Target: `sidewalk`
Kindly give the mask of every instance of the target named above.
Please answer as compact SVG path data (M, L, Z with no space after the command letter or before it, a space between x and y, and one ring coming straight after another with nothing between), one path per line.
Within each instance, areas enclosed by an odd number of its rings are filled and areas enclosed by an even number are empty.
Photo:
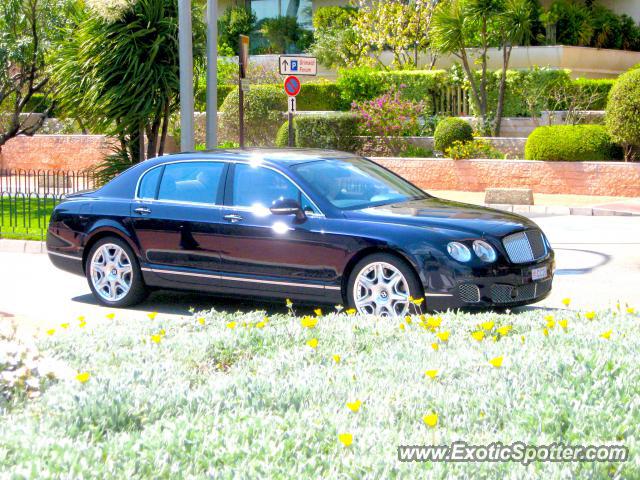
M553 194L534 194L534 205L487 205L484 201L486 192L472 192L437 190L428 190L428 193L441 198L473 204L488 206L517 213L534 213L552 215L603 215L640 216L640 198L605 196L569 195Z

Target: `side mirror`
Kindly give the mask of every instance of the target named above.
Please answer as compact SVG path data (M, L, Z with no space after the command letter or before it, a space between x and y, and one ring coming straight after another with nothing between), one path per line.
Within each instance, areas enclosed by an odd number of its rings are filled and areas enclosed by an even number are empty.
M297 220L301 221L307 218L298 201L289 198L283 199L281 198L274 201L270 209L271 213L275 215L295 215Z

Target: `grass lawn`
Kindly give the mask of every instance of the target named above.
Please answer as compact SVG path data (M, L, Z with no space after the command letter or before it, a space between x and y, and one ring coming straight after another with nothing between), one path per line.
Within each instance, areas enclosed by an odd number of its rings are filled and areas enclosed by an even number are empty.
M50 215L55 206L59 201L50 197L46 198L27 198L11 196L3 196L0 200L0 238L15 238L31 240L45 240Z
M195 478L397 478L640 478L640 368L640 315L623 310L598 312L592 316L571 312L534 310L516 315L445 313L440 319L413 317L411 323L331 314L312 321L285 315L265 318L262 312L234 315L215 311L169 322L158 315L155 319L131 320L117 311L113 319L89 319L82 329L76 320L38 341L43 353L64 361L75 371L91 374L84 384L74 377L52 383L38 399L18 402L0 416L0 473L37 478ZM397 460L397 445L445 444L458 439L477 444L524 442L540 446L560 441L569 444L621 444L629 447L629 460L622 463L443 463L404 463ZM424 415L437 414L436 427L426 425ZM347 447L338 438L346 432L354 437ZM355 413L345 403L362 401ZM424 373L436 369L435 379Z

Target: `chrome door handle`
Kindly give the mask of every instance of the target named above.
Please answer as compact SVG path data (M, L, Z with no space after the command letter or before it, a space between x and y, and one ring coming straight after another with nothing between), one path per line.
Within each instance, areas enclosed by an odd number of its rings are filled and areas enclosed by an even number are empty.
M228 221L234 223L243 220L243 218L241 215L235 214L228 214L223 216L223 218Z
M143 207L137 207L139 208L135 208L134 211L135 212L142 215L146 215L151 213L151 211L149 208Z

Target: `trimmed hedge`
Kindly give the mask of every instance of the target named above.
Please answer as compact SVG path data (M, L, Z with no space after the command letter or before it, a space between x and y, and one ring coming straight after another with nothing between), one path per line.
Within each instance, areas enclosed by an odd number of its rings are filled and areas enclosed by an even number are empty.
M469 123L462 119L454 117L450 117L442 119L437 125L434 134L434 146L437 151L445 152L449 148L457 141L463 143L468 142L473 140L473 130Z
M539 127L534 130L528 138L525 147L525 159L532 160L563 161L596 161L621 159L622 155L621 149L612 140L605 127L600 125L556 125Z
M578 91L579 95L584 98L592 99L593 101L589 107L590 110L605 110L610 92L613 87L616 83L617 79L592 79L580 78L573 81L573 84Z
M321 83L302 83L300 93L297 98L297 109L303 111L333 111L342 110L343 106L343 102L340 96L340 91L338 87L335 83L327 82Z
M347 151L355 151L359 145L358 130L359 119L355 114L343 113L300 115L294 119L294 146L304 148L317 148ZM276 136L276 147L288 147L288 120L279 129Z

